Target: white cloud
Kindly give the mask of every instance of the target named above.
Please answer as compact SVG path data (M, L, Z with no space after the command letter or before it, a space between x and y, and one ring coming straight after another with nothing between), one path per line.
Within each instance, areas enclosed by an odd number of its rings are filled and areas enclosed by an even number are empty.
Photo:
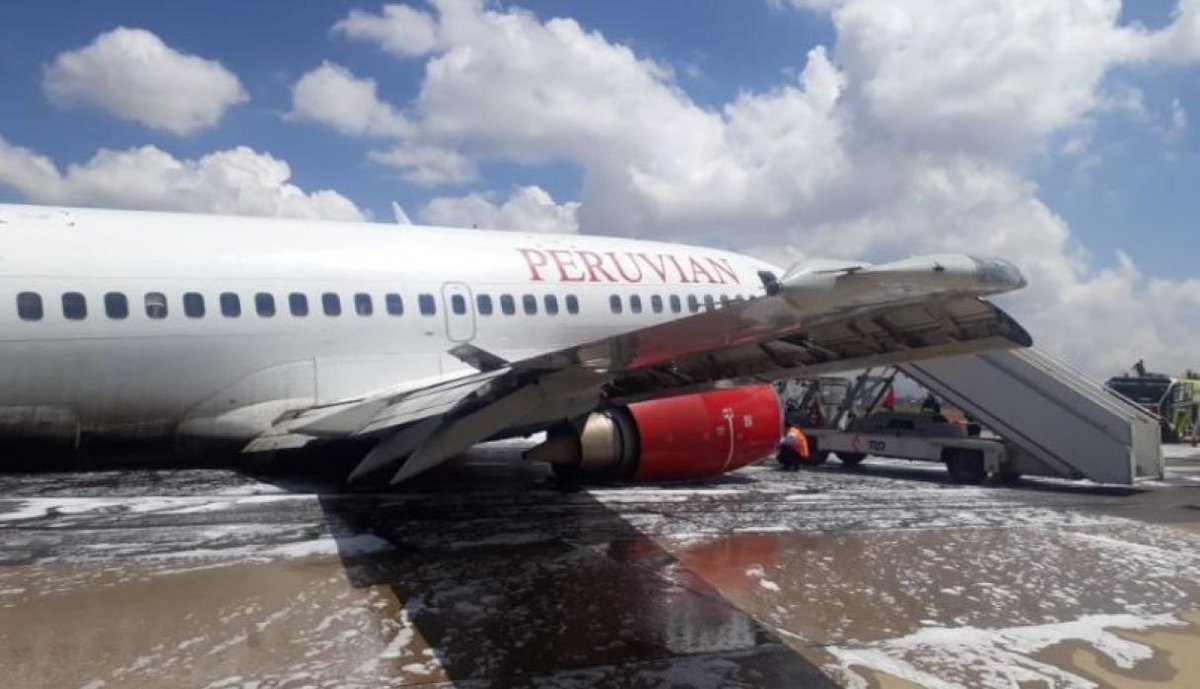
M244 146L207 155L195 160L180 160L151 145L120 151L101 149L87 163L70 165L62 172L49 159L30 150L12 145L0 138L0 182L19 191L26 199L42 203L248 215L349 220L364 220L367 216L347 198L332 190L306 192L288 181L292 172L286 162Z
M420 216L428 224L452 227L476 227L486 229L498 229L527 232L574 233L579 229L578 212L579 202L555 203L549 193L537 186L527 186L515 190L509 198L498 204L481 194L476 193L458 197L442 197L434 199L421 209Z
M376 82L372 79L360 79L342 66L326 61L319 67L303 75L292 87L292 110L287 117L297 120L315 122L329 126L345 134L373 136L399 136L409 131L410 126L401 113L378 98Z
M1122 114L1149 128L1140 90L1106 79L1118 65L1134 73L1146 61L1182 59L1191 46L1173 36L1187 35L1200 0L1185 0L1176 21L1161 33L1119 24L1120 1L1021 2L914 0L883 4L869 0L797 0L792 3L827 13L838 35L835 48L810 50L800 75L764 92L743 93L722 108L700 107L681 89L670 69L565 18L541 20L525 10L489 8L476 0L432 0L436 18L420 93L408 107L412 125L403 146L520 163L567 161L582 169L581 204L556 204L538 188L525 188L502 202L483 194L435 199L419 213L424 222L530 229L540 224L515 210L530 207L554 227L721 245L786 262L800 256L836 256L883 260L913 253L950 250L1003 256L1017 261L1028 273L1032 287L1004 301L1030 326L1037 340L1101 375L1126 364L1132 352L1163 369L1193 363L1175 342L1200 338L1200 316L1194 299L1161 298L1149 309L1148 299L1189 289L1188 283L1145 277L1123 256L1106 268L1088 254L1066 223L1046 206L1022 172L1026 161L1060 146L1085 157L1098 113Z
M1135 57L1142 34L1116 25L1120 12L1120 0L1077 0L1069 2L940 2L936 0L910 0L885 6L866 0L841 0L818 3L828 7L838 32L837 57L854 82L860 112L891 133L924 150L976 151L992 156L1024 152L1050 134L1078 122L1101 99L1100 82L1111 65Z
M1170 63L1181 63L1200 60L1200 0L1180 0L1174 11L1171 24L1164 29L1150 36L1143 48L1144 58Z
M410 57L427 54L437 46L436 24L430 15L405 5L385 5L379 15L355 9L346 17L334 25L333 32L355 40L362 40L377 43L382 49L397 56Z
M398 145L389 150L369 152L368 156L372 161L401 170L405 179L421 186L430 186L468 182L477 178L478 172L475 163L465 156L454 150L435 146L420 146Z
M61 53L44 70L43 88L48 97L59 105L87 104L103 108L115 116L179 135L187 135L216 125L229 108L248 99L237 77L218 62L179 52L166 45L158 36L145 30L120 27L96 37L92 43L80 49Z

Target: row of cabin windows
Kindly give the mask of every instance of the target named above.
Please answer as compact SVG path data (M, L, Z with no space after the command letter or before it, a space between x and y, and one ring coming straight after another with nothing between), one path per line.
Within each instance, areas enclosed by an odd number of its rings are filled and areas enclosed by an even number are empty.
M44 309L41 295L34 292L20 292L16 299L18 315L21 319L35 321L44 318ZM61 301L64 318L80 321L88 316L87 298L79 292L67 292L62 294ZM122 292L108 292L103 295L104 312L109 318L119 320L127 318L130 313L129 298ZM162 292L146 292L142 298L146 317L153 319L165 319L169 313L168 297ZM187 292L182 295L183 314L190 318L203 318L207 310L204 296L196 292ZM234 318L242 315L241 297L237 293L225 292L218 296L218 309L224 317ZM274 317L278 311L273 293L255 293L253 300L255 312L262 317ZM288 309L293 316L307 316L310 310L307 294L290 292L287 297ZM341 296L335 293L325 293L321 295L321 308L326 315L337 316L342 314ZM371 295L357 292L352 299L354 312L361 316L370 316L375 310ZM385 310L391 315L402 315L404 310L402 296L390 292L384 299ZM423 314L430 315L436 312L432 295L421 294L418 300Z
M21 292L16 297L18 316L24 320L37 321L44 317L44 309L41 295L35 292ZM61 297L63 316L71 320L84 320L88 313L86 296L77 292L65 292ZM112 319L126 319L130 314L129 300L123 292L107 292L103 297L105 314ZM152 319L165 319L169 314L168 298L162 292L146 292L143 299L146 316ZM186 292L182 298L183 313L190 318L203 318L206 314L205 296L196 292ZM236 293L224 292L218 296L219 311L224 317L235 318L242 315L241 297ZM274 317L277 312L275 295L260 291L253 297L254 311L261 317ZM310 315L309 295L297 292L287 294L287 309L293 316L302 317ZM327 291L320 295L320 308L326 316L340 316L343 310L341 295ZM353 311L361 317L374 314L374 303L371 294L355 293L352 300ZM384 298L384 308L389 315L398 316L404 313L404 299L397 293L387 293ZM418 310L424 316L437 315L437 305L433 294L418 294ZM491 315L495 312L492 296L480 293L476 298L477 311L482 315ZM499 295L499 310L503 315L516 314L516 301L512 294ZM555 315L561 311L557 295L544 295L542 302L546 314ZM457 294L450 297L450 308L457 316L467 313L466 297ZM522 312L531 315L538 313L538 298L528 294L521 297ZM567 295L564 300L567 313L579 314L579 301L575 295Z
M496 306L491 295L479 293L476 297L476 307L479 314L485 316L493 315L496 311ZM498 297L499 312L505 315L514 315L517 311L516 300L514 296L509 294L503 294ZM560 304L558 295L549 294L542 297L542 306L546 315L556 315L560 313ZM525 294L521 298L521 309L524 314L531 315L537 314L539 309L539 299L534 295ZM570 314L578 314L580 309L578 298L574 295L566 295L563 300L566 312ZM455 295L451 300L451 306L455 313L461 314L466 312L465 301L455 302L456 299L462 300L461 296Z
M718 297L711 295L698 296L693 294L686 297L688 312L697 313L701 308L701 299L706 310L715 309L719 300L720 306L725 307L735 301L743 300L742 296L734 296L722 295ZM669 295L665 304L662 295L650 295L649 302L650 310L654 313L662 313L668 306L671 313L682 313L683 305L680 295ZM628 299L628 307L630 312L636 314L642 313L644 308L643 300L640 295L630 295ZM622 313L625 309L624 300L620 295L612 294L609 299L611 313Z

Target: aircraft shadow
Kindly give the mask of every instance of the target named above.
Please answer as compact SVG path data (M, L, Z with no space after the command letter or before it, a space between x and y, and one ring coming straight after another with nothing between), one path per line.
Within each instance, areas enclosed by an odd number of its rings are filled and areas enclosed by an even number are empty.
M395 597L395 607L382 614L394 615L400 641L376 671L391 679L451 680L457 686L520 687L611 687L694 686L837 687L820 669L699 577L692 576L680 562L611 507L586 492L565 493L546 483L546 473L535 465L490 463L480 467L461 464L392 492L369 494L327 494L320 498L327 526L337 541L345 573L354 587L386 586ZM762 552L730 557L727 566L741 572Z

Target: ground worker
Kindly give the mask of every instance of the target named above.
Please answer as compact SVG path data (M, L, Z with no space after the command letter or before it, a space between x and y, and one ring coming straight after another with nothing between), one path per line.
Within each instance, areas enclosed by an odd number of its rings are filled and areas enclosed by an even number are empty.
M896 396L894 386L889 385L883 397L881 405L883 408L890 412L894 411L896 400Z
M807 439L801 429L795 426L790 426L780 443L777 459L783 470L797 471L801 465L809 456L809 447Z
M929 391L921 406L921 412L929 412L935 416L941 414L941 403L933 393Z

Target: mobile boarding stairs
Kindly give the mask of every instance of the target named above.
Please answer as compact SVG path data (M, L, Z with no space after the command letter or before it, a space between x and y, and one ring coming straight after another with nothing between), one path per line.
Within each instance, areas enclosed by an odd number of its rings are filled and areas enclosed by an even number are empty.
M1035 347L937 359L898 365L896 369L996 433L1004 446L1004 452L987 452L988 472L997 475L1028 475L1091 480L1099 483L1131 485L1142 478L1161 478L1164 472L1158 419L1137 405ZM840 414L857 399L870 401L868 409L875 407L892 377L866 374L851 386L845 405L829 425L834 428L845 427Z

